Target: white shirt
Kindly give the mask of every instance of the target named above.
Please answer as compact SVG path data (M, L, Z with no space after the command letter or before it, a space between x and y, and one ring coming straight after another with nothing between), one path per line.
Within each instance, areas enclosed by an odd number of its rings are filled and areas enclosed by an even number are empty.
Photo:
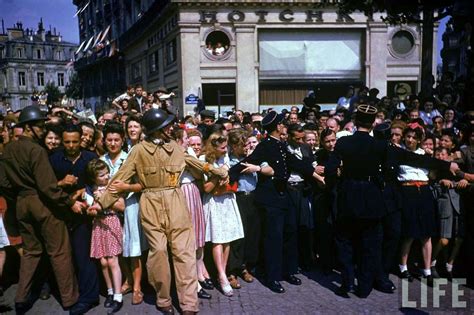
M427 181L429 180L428 175L429 171L426 169L422 168L418 168L406 165L400 165L399 170L398 180L401 182L412 181ZM422 148L418 148L414 153L423 155L425 152Z

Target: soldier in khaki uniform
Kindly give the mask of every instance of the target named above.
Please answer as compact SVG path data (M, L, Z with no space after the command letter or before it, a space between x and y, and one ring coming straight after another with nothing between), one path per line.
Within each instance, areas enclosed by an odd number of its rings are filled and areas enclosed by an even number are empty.
M167 245L169 244L172 252L176 279L176 284L180 306L184 314L192 314L198 311L197 286L194 232L183 194L179 186L179 178L186 167L198 177L205 171L223 178L228 176L226 170L214 168L210 165L185 154L179 145L170 138L171 124L175 117L159 109L151 109L145 113L142 122L145 128L147 136L146 140L136 145L121 168L111 181L120 180L128 184L135 175L144 189L140 199L141 219L142 225L149 242L150 248L147 265L150 283L154 286L157 293L157 306L160 311L166 314L174 313L170 294L171 274L168 259ZM88 210L93 211L107 208L112 205L119 196L108 190L98 201L100 205L94 205Z

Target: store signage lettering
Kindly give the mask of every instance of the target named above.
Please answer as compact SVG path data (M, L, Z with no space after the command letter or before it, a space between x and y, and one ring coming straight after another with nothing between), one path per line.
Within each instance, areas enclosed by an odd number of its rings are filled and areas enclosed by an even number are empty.
M308 23L320 23L324 22L323 17L323 11L313 10L305 10L306 17L305 21ZM199 21L202 23L218 23L217 17L218 11L208 11L200 10L200 17ZM246 15L244 12L237 10L233 10L227 14L227 18L228 22L234 23L243 22L246 20ZM278 17L281 22L287 23L291 23L294 19L294 11L290 9L286 9L279 12ZM338 13L338 18L337 16L336 22L343 23L351 23L355 21L349 14L343 13ZM259 10L252 13L258 16L258 23L262 24L267 22L266 18L269 12L264 10Z

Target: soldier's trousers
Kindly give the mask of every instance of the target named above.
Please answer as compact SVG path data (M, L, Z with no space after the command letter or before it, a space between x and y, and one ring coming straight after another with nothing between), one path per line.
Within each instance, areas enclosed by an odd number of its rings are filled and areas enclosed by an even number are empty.
M37 195L24 195L18 196L17 203L17 218L19 222L19 227L23 242L24 255L21 257L21 261L19 274L20 276L15 299L17 303L26 302L29 298L35 272L40 261L43 251L43 245L49 257L59 290L63 307L68 307L76 303L78 296L78 288L74 271L71 252L71 247L66 226L64 222L56 217L42 202Z
M157 306L166 307L172 304L170 292L171 282L171 272L168 257L168 244L171 251L177 290L180 306L183 311L198 311L196 262L195 249L195 236L190 216L186 206L184 196L179 188L175 189L161 190L152 191L146 189L142 194L140 201L140 211L142 227L149 243L149 251L147 263L147 268L150 285L154 286L157 293Z
M346 286L353 285L355 276L354 271L354 264L355 248L359 249L358 262L358 289L360 294L367 296L372 290L376 274L380 267L381 261L382 229L380 220L376 219L352 219L348 220L340 220L336 221L336 243L339 260L342 266L341 274L342 278L342 284Z

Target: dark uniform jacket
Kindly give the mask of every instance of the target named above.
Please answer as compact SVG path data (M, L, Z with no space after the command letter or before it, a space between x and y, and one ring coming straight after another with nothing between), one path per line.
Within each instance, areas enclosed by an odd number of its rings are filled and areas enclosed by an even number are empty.
M287 183L291 170L300 174L304 177L311 177L314 171L311 159L305 158L300 160L288 153L286 144L274 138L269 136L259 143L253 153L243 161L253 164L259 165L265 162L274 169L274 175L271 177L260 174L258 180L257 187L255 191L255 201L260 204L280 208L287 208L289 205L289 201L286 188Z
M18 141L14 141L7 145L4 151L3 158L5 165L5 173L13 189L17 192L19 196L26 195L38 195L43 202L50 207L53 205L60 208L71 208L74 202L57 184L57 180L53 170L49 162L47 151L32 139L27 137L22 136Z
M445 170L449 169L449 163L414 153L389 145L386 141L373 139L367 132L356 131L354 135L340 138L337 143L334 151L330 156L325 168L325 174L326 184L330 187L336 185L337 175L337 170L340 166L342 171L340 180L338 184L338 205L337 216L347 218L357 218L374 219L382 217L387 212L382 193L384 185L383 171L386 167L387 160L396 161L400 164L404 164L419 167L441 169Z

